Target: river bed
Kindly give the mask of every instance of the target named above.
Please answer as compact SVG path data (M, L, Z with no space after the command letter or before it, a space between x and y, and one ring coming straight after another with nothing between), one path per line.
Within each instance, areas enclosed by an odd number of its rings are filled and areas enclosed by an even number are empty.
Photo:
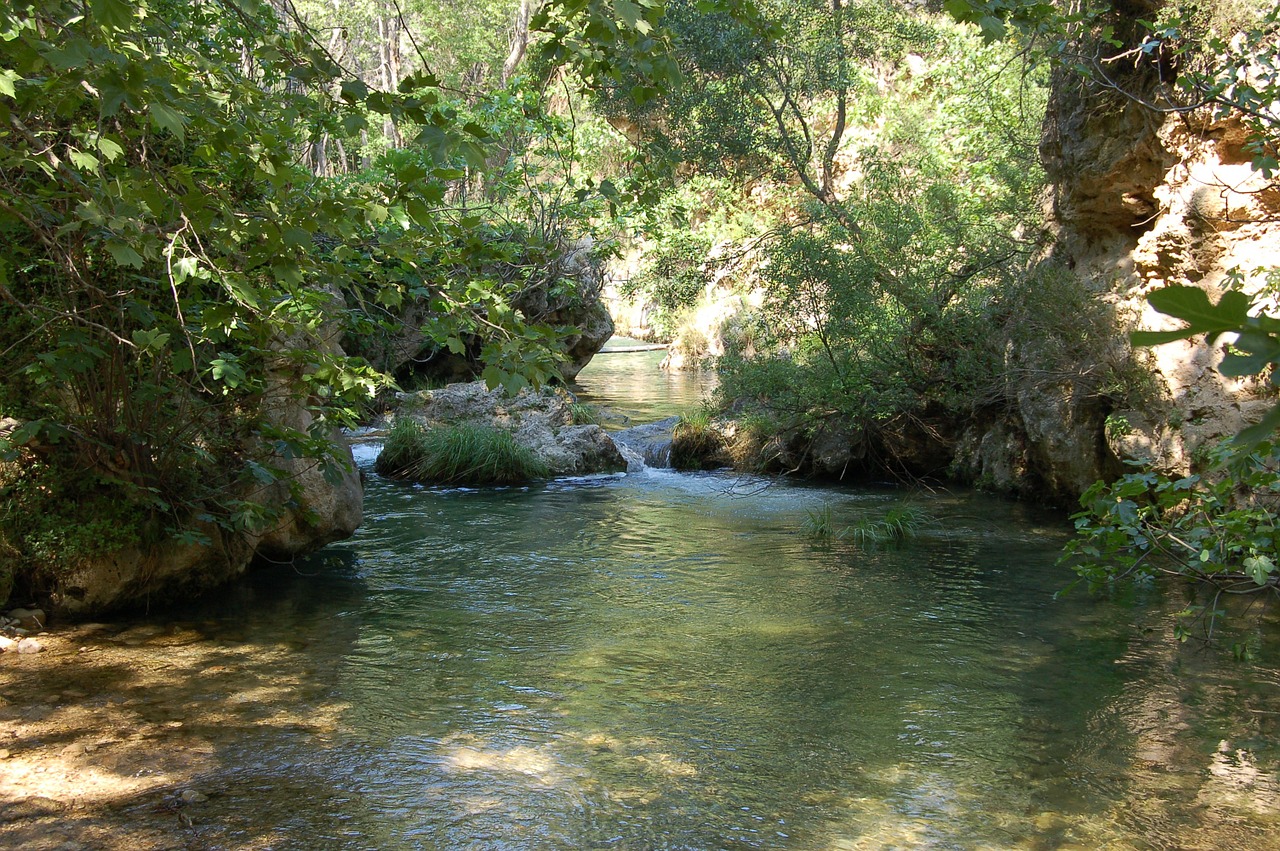
M1101 599L1077 593L1054 599L1072 577L1054 562L1071 529L1062 515L966 491L912 497L933 518L903 547L865 548L808 534L814 512L848 526L905 498L897 489L819 487L725 474L648 469L634 474L561 480L529 488L443 490L367 478L366 523L356 537L296 564L264 569L204 604L143 621L82 626L48 635L46 654L0 657L0 846L32 848L421 849L864 849L1280 849L1280 624L1243 619L1231 640L1251 640L1258 660L1236 664L1223 645L1201 650L1172 640L1172 614L1184 604L1177 590L1125 590ZM614 375L592 387L593 370L625 368L640 354L602 357L580 379L586 395L608 405ZM633 420L669 414L668 403L633 411Z

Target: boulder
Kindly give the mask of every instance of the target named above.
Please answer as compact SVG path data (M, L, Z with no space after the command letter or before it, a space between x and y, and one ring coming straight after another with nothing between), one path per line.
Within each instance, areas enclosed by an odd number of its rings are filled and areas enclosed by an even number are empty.
M49 602L54 613L71 617L81 617L131 606L162 603L212 588L244 573L253 555L257 536L230 533L210 523L200 523L194 531L205 537L204 541L168 539L152 545L128 547L109 554L63 566L48 575Z
M300 331L272 342L277 355L268 365L261 414L266 424L277 429L287 429L328 442L329 464L295 455L269 436L252 440L242 447L243 456L278 472L276 480L235 496L275 509L272 522L265 528L224 529L209 521L193 520L182 538L162 537L100 555L78 557L56 565L22 563L22 584L47 599L53 616L86 617L102 612L153 605L192 597L244 574L256 555L275 560L291 558L352 534L362 520L362 483L347 440L336 429L317 433L313 409L317 403L305 378L312 360L294 357L294 351L321 351L339 357L337 323L325 323L316 331ZM345 309L340 296L335 293L330 307L335 311Z
M513 397L502 387L490 389L481 381L449 385L442 389L400 395L397 417L411 417L429 427L464 423L498 428L510 432L518 444L530 450L544 462L552 475L559 476L626 471L627 462L608 434L598 424L578 425L573 423L572 395L561 389L523 389Z

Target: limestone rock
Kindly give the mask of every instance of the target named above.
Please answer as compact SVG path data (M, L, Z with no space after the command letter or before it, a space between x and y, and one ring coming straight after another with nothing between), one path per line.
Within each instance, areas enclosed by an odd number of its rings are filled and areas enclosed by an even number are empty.
M327 465L312 458L290 457L286 454L272 453L263 462L285 472L285 478L271 487L266 501L284 507L283 516L260 536L256 543L256 553L275 559L285 559L311 551L333 541L350 537L362 522L363 489L349 443L337 428L328 430L327 437L331 445ZM292 349L313 347L338 358L344 354L339 344L340 334L338 322L325 322L309 337L276 341L275 348L282 354L270 364L263 407L266 420L274 426L309 434L316 424L311 409L310 389L305 379L305 368L287 356ZM333 292L330 310L337 312L345 311L345 302L339 293Z
M442 389L402 395L397 416L417 419L427 426L465 423L500 428L511 433L517 443L531 450L546 463L553 476L625 471L628 463L607 433L599 425L574 425L571 408L572 398L567 392L547 388L537 391L527 388L522 390L513 398L501 387L491 390L481 381L450 385Z
M1131 329L1166 330L1181 324L1150 309L1145 296L1166 285L1199 286L1216 301L1234 268L1245 272L1244 291L1257 292L1264 280L1252 270L1274 266L1280 251L1280 195L1252 172L1241 122L1205 114L1159 116L1118 95L1080 85L1079 79L1064 74L1056 82L1040 151L1052 184L1057 239L1046 266L1065 271L1111 316L1110 342L1086 354L1068 350L1066 357L1030 343L1008 352L1006 404L998 415L975 418L958 440L953 470L965 480L1066 505L1094 481L1121 475L1125 462L1138 462L1168 474L1183 475L1194 470L1199 451L1257 420L1268 405L1264 387L1252 379L1228 379L1216 370L1224 350L1199 339L1132 351L1126 336ZM1136 73L1124 88L1140 95L1159 82Z
M46 625L46 613L41 609L14 608L7 613L8 618L16 622L17 626L29 632L42 631Z
M169 539L147 547L134 546L68 567L53 577L50 601L55 612L75 617L121 608L143 601L158 603L207 590L245 573L254 550L256 537L233 534L210 523L199 523L193 531L205 536L207 542Z

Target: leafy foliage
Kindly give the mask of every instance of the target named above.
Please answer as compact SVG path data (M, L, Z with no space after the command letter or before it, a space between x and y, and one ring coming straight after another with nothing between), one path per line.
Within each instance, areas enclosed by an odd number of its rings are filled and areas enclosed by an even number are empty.
M0 238L0 415L20 421L3 442L5 457L89 475L95 487L133 506L134 531L155 520L173 535L209 518L234 528L263 524L275 509L253 499L281 477L281 460L310 456L332 477L341 472L328 434L348 422L385 377L332 345L344 329L363 336L411 299L425 306L424 332L442 348L473 347L490 385L543 381L555 374L561 331L523 314L516 301L545 271L555 235L534 242L532 258L511 253L526 232L560 219L559 194L587 203L609 193L568 189L524 193L528 207L507 206L506 238L495 240L482 212L458 195L486 184L473 176L493 169L512 186L540 183L534 171L497 168L530 152L528 125L545 121L528 92L504 92L497 110L480 120L487 106L447 96L430 68L395 74L381 89L348 72L292 11L260 0L219 0L207 3L49 0L8 4L0 10ZM330 180L315 174L317 147L389 130L413 151L383 159L373 174ZM23 478L5 499L34 499L41 487ZM573 17L584 28L613 7L596 4ZM644 60L614 52L603 42L595 62ZM287 427L284 408L300 410L308 426ZM593 38L566 28L562 39ZM38 547L19 545L30 563Z
M1280 587L1280 538L1277 534L1276 509L1280 496L1280 446L1264 440L1249 452L1227 441L1214 450L1209 473L1173 478L1148 471L1130 473L1112 484L1098 482L1081 497L1082 510L1073 517L1079 536L1067 546L1063 558L1093 587L1120 580L1147 580L1166 575L1210 583L1218 595L1274 592ZM1215 601L1208 606L1191 607L1183 613L1184 619L1206 618L1209 638L1219 611ZM1191 634L1184 625L1178 636L1185 641Z
M813 175L809 225L784 233L770 245L768 265L762 273L770 288L763 322L764 356L722 360L724 395L732 399L760 399L801 428L816 428L834 416L871 436L893 423L953 416L990 401L1000 365L1001 305L1020 279L1022 265L1039 238L1036 199L1042 180L1031 143L1043 92L1024 88L1020 75L987 74L980 91L967 83L1004 59L958 34L939 28L935 53L945 50L948 61L920 74L899 66L893 95L876 102L876 111L852 156L857 175L839 199L821 192L821 175Z

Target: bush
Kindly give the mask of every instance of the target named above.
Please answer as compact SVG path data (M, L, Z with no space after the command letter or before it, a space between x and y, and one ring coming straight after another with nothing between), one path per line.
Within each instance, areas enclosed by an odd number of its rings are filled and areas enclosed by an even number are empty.
M1207 585L1212 592L1211 604L1188 606L1175 633L1181 641L1191 637L1190 623L1202 619L1205 637L1211 637L1216 620L1222 613L1217 604L1223 595L1268 594L1280 589L1280 536L1275 511L1280 495L1280 446L1266 441L1250 452L1229 441L1211 451L1209 473L1172 478L1150 471L1133 472L1112 483L1097 482L1080 499L1082 510L1073 516L1078 535L1066 548L1063 557L1093 589L1120 581L1150 581L1159 577L1183 578Z
M401 419L396 422L381 453L375 463L375 469L380 475L429 483L460 485L516 484L548 476L547 465L530 450L517 444L509 432L492 427L462 424L429 428L412 419Z

